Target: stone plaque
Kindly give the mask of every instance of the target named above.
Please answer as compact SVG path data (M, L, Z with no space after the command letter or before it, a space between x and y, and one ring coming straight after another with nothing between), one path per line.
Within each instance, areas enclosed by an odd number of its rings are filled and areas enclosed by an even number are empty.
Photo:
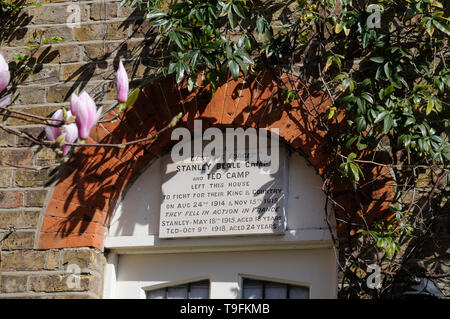
M236 154L236 159L224 161L197 159L192 158L176 163L171 162L170 157L163 161L162 199L160 213L160 221L159 238L169 238L261 234L283 234L285 230L285 212L287 191L286 164L285 153L281 151L279 169L275 173L269 174L263 171L264 163L257 163L244 159L248 153Z

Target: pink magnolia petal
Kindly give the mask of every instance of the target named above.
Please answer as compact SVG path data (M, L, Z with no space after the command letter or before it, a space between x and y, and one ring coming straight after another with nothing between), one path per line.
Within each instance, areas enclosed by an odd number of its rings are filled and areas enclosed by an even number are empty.
M68 125L64 125L62 132L66 134L65 138L65 142L71 144L75 142L77 140L78 136L78 129L76 124L74 123ZM62 151L62 156L66 156L69 151L72 147L69 145L64 145L60 148Z
M126 102L128 98L129 86L129 82L127 74L122 62L123 61L120 61L116 75L116 79L117 95L118 93L117 98L119 102L124 103Z
M96 105L93 99L88 95L87 96L87 104L88 118L88 122L90 126L92 126L92 122L95 121L96 113L96 109L97 111Z
M0 98L0 107L6 107L11 101L12 94L9 94L7 95L2 98Z
M102 107L100 107L97 111L97 113L95 115L94 120L91 124L91 126L89 130L89 133L97 123L100 118L100 117L102 113Z
M8 86L10 79L10 75L9 71L4 71L0 72L0 92L1 92Z
M76 125L77 124L71 123L73 124L65 125L63 131L64 132L66 133L65 141L68 143L73 143L77 140L78 136L78 129Z
M0 72L9 71L9 67L8 64L4 58L2 54L0 54Z
M79 103L79 97L74 93L72 93L70 100L70 109L72 113L73 114L79 113L78 112L80 106Z
M72 147L68 145L64 145L61 147L60 148L62 152L62 155L60 156L66 156L69 151L71 148Z
M89 120L89 110L88 110L90 102L89 100L90 98L88 94L84 91L83 91L81 95L79 97L79 106L75 113L74 111L73 113L77 118L76 122L78 126L79 134L81 138L85 139L88 137L89 125L90 121Z
M49 141L53 142L55 141L57 137L54 134L54 132L52 128L53 127L47 126L46 125L45 130L46 136Z
M61 135L61 131L59 128L52 126L47 126L45 129L47 137L50 141L54 141ZM60 120L64 119L63 118L63 111L60 109L53 114L51 118L55 120L50 121L50 124L57 125L61 124Z

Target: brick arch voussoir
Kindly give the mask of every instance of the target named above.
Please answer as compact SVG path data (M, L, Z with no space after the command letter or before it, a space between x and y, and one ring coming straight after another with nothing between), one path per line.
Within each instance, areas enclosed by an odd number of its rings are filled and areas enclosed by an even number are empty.
M98 123L91 133L91 137L86 143L122 143L153 136L169 124L173 117L182 111L183 116L178 124L193 131L194 119L202 119L203 129L214 126L224 129L228 127L278 128L280 138L306 158L320 176L325 177L328 167L333 164L329 147L329 132L321 124L321 120L333 101L324 93L288 74L277 76L266 70L255 76L241 77L236 81L230 80L218 88L212 98L207 86L194 93L187 90L186 86L178 86L172 77L155 82L142 89L138 100L113 122ZM70 159L63 170L46 209L39 236L38 249L78 247L94 247L102 250L109 220L124 191L155 157L168 151L173 143L170 138L171 131L167 130L155 139L123 148L97 147L82 147L75 149ZM380 173L373 169L366 173L371 176L383 176L377 183L378 188L369 187L359 196L365 196L363 202L371 215L386 211L387 205L393 198L393 189L389 172L384 167ZM337 214L342 217L362 209L354 206L355 200L350 194L348 186L338 180L336 184L337 195L334 200ZM286 88L298 91L298 99L288 105L282 92ZM104 119L117 117L112 110ZM337 225L341 232L346 232L345 225ZM376 195L380 200L366 200Z

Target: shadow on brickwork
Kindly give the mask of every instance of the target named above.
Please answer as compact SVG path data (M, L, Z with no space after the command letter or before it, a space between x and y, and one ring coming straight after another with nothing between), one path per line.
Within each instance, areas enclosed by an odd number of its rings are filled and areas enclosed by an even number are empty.
M144 12L137 9L124 21L120 24L119 29L124 30L128 29L130 26L133 31L131 35L125 39L116 47L112 50L105 50L103 55L96 57L91 57L87 55L88 62L83 65L72 73L64 82L74 82L65 96L65 100L69 99L71 94L78 91L79 93L86 88L90 80L99 77L104 80L113 81L118 67L119 61L122 60L127 70L127 73L131 81L130 88L142 87L154 79L156 73L155 69L159 68L164 63L157 57L159 41L155 41L156 37L155 31L150 29L144 32ZM114 84L108 84L106 88L100 93L93 94L92 92L88 91L97 103L101 101L106 90L112 88ZM140 37L146 37L136 45L130 41L139 36ZM108 61L112 58L112 66ZM95 88L90 91L97 90Z
M365 248L361 248L361 242L342 242L340 251L341 257L341 265L345 265L345 261L349 259L349 252L353 251L359 258L342 273L339 296L346 299L351 298L372 297L386 299L399 298L411 283L415 282L416 278L426 278L433 281L445 296L450 296L450 217L448 213L450 209L450 191L448 179L442 178L439 184L435 187L437 181L444 171L440 168L418 168L415 173L419 176L417 184L413 183L411 177L413 173L406 169L400 173L396 172L398 187L395 202L402 202L405 211L411 208L411 217L406 221L414 227L412 234L401 238L401 249L392 256L388 256L372 242ZM367 284L368 276L372 273L366 273L367 266L374 263L381 267L382 281L381 289L370 289Z
M101 123L93 129L89 143L121 143L151 136L168 125L175 115L181 112L185 115L179 124L193 131L194 119L203 119L203 129L213 126L223 129L230 127L256 128L278 127L280 131L280 139L294 151L301 153L323 179L330 177L336 184L333 189L334 199L340 208L334 207L339 215L354 219L359 228L363 228L363 222L357 219L361 207L355 204L360 197L368 221L385 216L392 197L390 188L385 185L390 179L385 170L372 167L363 168L368 182L361 193L355 194L342 182L338 183L343 177L337 173L329 175L329 169L333 170L338 164L330 154L331 133L318 123L318 118L326 112L331 102L323 93L311 86L306 86L301 92L305 103L295 102L287 105L281 93L281 88L289 84L289 78L262 71L254 78L241 78L237 81L230 80L225 84L219 87L212 98L207 86L196 93L190 93L183 84L179 89L171 76L146 86L142 91L137 102L123 113L118 121ZM63 238L73 235L95 234L101 238L105 233L114 210L127 189L152 160L169 152L174 143L170 138L171 130L166 130L156 140L129 146L123 149L104 147L81 147L76 149L62 172L48 206L41 233L59 233ZM130 226L119 220L119 228L125 229ZM116 115L111 111L104 119L110 119ZM350 230L341 225L344 235ZM319 117L311 115L316 107ZM334 134L340 132L337 124ZM52 224L45 221L54 219Z

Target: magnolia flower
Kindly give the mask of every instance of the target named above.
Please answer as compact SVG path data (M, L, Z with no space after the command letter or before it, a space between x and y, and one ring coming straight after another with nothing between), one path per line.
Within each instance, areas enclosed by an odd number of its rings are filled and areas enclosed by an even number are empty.
M77 140L78 136L78 129L75 123L64 125L61 129L57 127L51 126L47 126L45 129L46 135L48 140L55 142L61 134L65 133L64 139L66 143L72 144ZM60 121L63 120L63 110L59 109L51 117L55 120L50 121L50 124L57 125L61 123ZM69 145L62 145L60 148L62 152L62 156L66 156L72 146ZM72 113L68 110L66 113L66 118L69 119L72 117Z
M70 108L74 116L76 116L76 124L78 128L79 137L86 140L89 136L90 132L95 125L99 119L101 114L102 108L96 111L96 105L92 98L84 90L79 97L75 95L77 94L72 94L70 102Z
M3 56L0 53L0 92L2 92L7 86L9 84L10 78L9 68Z
M46 126L45 129L46 135L48 140L54 142L61 135L61 131L58 127L50 126ZM59 121L63 120L63 112L60 108L60 110L58 110L53 114L51 118L55 120L50 121L50 124L55 125L62 123ZM69 110L70 116L71 114Z
M128 77L122 62L120 60L118 69L116 75L116 80L117 94L117 98L119 102L124 103L126 102L128 97L129 87Z
M75 142L78 138L78 129L75 123L70 123L72 124L64 125L61 134L65 133L66 134L65 138L65 142L71 144ZM71 147L70 145L63 145L61 148L62 152L62 156L66 156L69 151Z

